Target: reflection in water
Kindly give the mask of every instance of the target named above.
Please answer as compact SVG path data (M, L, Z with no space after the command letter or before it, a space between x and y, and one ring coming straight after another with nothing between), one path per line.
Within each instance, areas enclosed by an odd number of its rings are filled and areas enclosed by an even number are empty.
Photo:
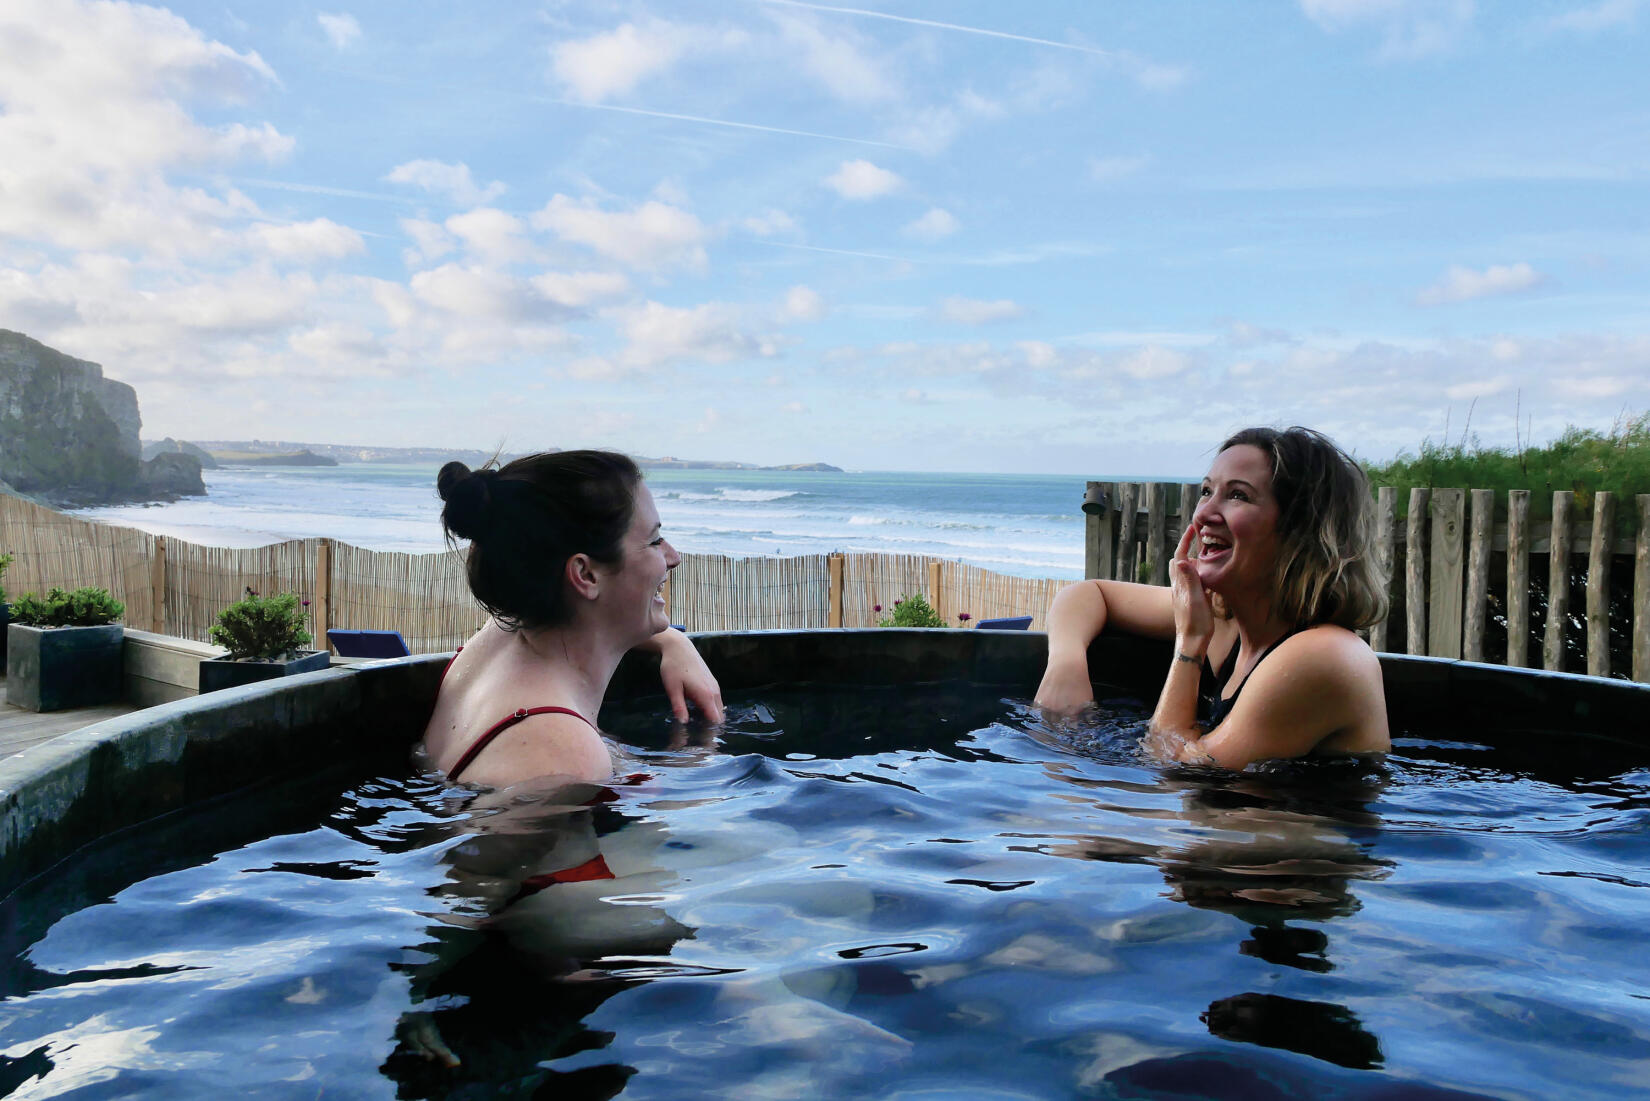
M1229 1040L1291 1051L1355 1069L1374 1069L1381 1066L1382 1056L1377 1039L1362 1027L1356 1016L1344 1006L1252 992L1214 1001L1201 1017L1213 1035Z

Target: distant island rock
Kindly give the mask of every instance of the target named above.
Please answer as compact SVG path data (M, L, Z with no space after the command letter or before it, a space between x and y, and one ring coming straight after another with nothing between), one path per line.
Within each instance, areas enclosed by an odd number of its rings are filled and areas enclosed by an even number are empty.
M337 460L329 456L320 455L308 449L289 452L270 452L214 450L209 453L220 467L276 466L285 467L331 467L339 465Z
M426 447L393 447L325 444L254 440L199 440L181 446L202 449L222 464L232 466L261 465L333 465L337 463L439 463L457 460L476 468L494 459L503 464L518 456L470 449L449 449ZM693 460L667 456L658 458L633 456L642 469L758 470L842 473L840 468L821 462L768 466L731 461ZM298 455L309 455L309 459L297 460ZM544 450L554 452L562 449L551 447Z
M142 443L142 459L152 461L157 455L176 453L190 455L197 459L202 469L216 469L218 465L216 461L208 451L189 442L175 440L169 436L160 441L146 441Z
M72 507L165 500L205 493L198 460L183 455L145 463L139 436L141 420L136 393L132 386L104 377L101 365L71 357L21 333L0 329L0 480L21 494L59 506Z

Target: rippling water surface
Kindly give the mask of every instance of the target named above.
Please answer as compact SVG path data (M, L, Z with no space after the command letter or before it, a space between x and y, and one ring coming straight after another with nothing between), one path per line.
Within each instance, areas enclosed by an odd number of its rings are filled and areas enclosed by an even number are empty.
M1493 751L1469 734L1403 739L1385 767L1305 763L1238 775L1149 765L1134 754L1145 707L1123 699L1074 729L1051 730L988 688L962 693L866 690L820 698L775 690L735 701L718 752L651 712L603 718L637 752L647 777L604 801L527 791L476 795L392 762L352 762L310 779L173 818L105 843L16 893L0 909L8 942L0 1017L0 1095L114 1097L835 1097L1623 1097L1650 1082L1650 966L1642 947L1650 911L1650 772L1601 748L1529 737ZM604 865L614 877L559 883L509 904L528 875Z

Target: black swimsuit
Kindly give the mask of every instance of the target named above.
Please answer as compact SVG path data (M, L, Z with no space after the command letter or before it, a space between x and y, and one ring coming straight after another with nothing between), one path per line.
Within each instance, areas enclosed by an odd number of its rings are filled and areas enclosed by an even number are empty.
M1235 671L1240 642L1235 640L1219 672L1215 671L1206 656L1203 663L1199 689L1199 719L1203 722L1205 732L1212 731L1230 713L1248 680L1248 675L1228 699L1221 696ZM1304 628L1297 627L1286 632L1265 650L1249 671L1249 677L1263 660L1284 641Z

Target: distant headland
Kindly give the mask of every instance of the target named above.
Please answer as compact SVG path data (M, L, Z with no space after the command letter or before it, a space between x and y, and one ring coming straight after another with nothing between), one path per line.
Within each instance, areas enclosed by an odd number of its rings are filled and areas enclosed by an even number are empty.
M198 440L182 445L208 455L220 466L330 466L345 463L436 463L456 460L477 467L495 459L504 463L517 456L477 450L423 447L396 447L253 440ZM769 466L733 461L685 459L671 456L658 457L632 456L645 469L755 470L841 473L841 468L821 462Z

